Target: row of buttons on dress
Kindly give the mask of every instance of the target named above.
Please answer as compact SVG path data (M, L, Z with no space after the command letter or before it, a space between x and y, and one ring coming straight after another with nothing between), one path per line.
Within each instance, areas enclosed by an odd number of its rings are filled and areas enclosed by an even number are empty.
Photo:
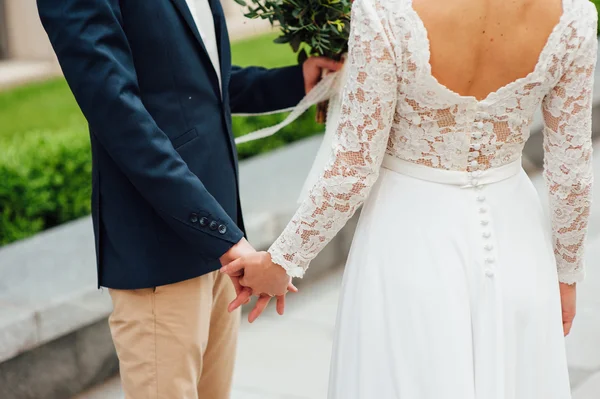
M495 262L492 253L494 247L492 243L492 235L489 229L489 225L490 223L488 215L488 209L486 206L486 197L480 194L477 198L477 200L480 204L480 209L479 209L481 216L480 222L483 227L482 237L485 241L484 245L484 249L486 256L484 260L486 265L485 273L489 278L494 276L493 266Z
M472 139L471 150L469 153L469 158L470 160L469 165L473 173L479 165L477 159L480 155L480 151L482 147L481 143L477 142L483 137L483 130L485 126L483 122L476 122L477 131L472 133ZM483 115L482 113L477 115Z
M484 240L484 250L486 254L484 261L486 266L485 271L486 276L492 278L495 274L493 268L495 261L492 255L494 247L492 243L492 235L489 226L490 223L488 213L488 209L486 205L486 198L481 192L483 187L477 179L484 173L479 169L480 164L477 160L481 154L480 151L482 147L480 141L484 134L483 130L486 125L481 121L474 124L478 131L472 132L472 139L471 150L469 153L469 165L470 169L469 173L470 181L470 185L479 191L476 201L479 203L479 212L481 216L480 223L483 228L482 237ZM478 118L483 118L487 115L483 113L478 113Z
M195 213L190 214L190 222L194 224L198 223L202 227L207 227L211 230L216 231L223 235L227 232L227 228L225 225L221 224L214 220L210 221L207 217L200 217Z

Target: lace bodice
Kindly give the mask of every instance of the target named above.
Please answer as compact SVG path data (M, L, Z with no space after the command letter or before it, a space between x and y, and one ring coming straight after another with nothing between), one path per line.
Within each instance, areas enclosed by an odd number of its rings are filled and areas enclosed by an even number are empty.
M481 101L454 93L436 81L431 73L427 32L409 0L356 0L353 5L350 50L347 61L348 77L344 91L339 126L327 168L280 237L269 250L274 262L284 267L292 277L301 277L311 261L343 226L365 200L379 173L384 156L388 155L433 168L473 172L501 166L519 160L535 113L541 104L544 117L545 176L550 198L554 248L560 280L567 283L577 282L583 278L583 246L589 213L592 178L591 163L591 106L594 70L597 56L597 15L595 7L587 0L563 0L563 15L547 41L533 72L497 90Z

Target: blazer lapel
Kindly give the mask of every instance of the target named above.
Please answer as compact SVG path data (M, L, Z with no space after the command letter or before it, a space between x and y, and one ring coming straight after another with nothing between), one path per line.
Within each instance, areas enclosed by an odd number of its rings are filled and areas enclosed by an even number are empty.
M231 68L231 54L229 38L227 30L226 21L222 7L219 0L210 0L210 3L213 15L215 26L215 31L218 48L221 73L221 78L223 98L229 95L225 90L228 86L229 76L229 72Z
M220 0L210 0L211 8L215 25L215 31L218 48L221 72L222 96L224 103L228 104L229 100L229 95L228 91L231 67L231 51L225 16L221 5ZM239 168L237 158L237 150L231 124L231 118L225 115L223 116L228 130L229 145L232 159L234 166L237 180L239 173ZM225 105L225 109L229 109L228 105ZM238 186L238 194L239 192L239 184Z
M191 31L200 47L205 59L205 63L208 64L208 67L212 75L212 85L217 93L219 98L221 98L220 91L218 85L218 79L217 74L208 54L207 50L192 15L186 2L186 0L171 0L181 15L181 16ZM215 5L211 0L211 8ZM215 22L215 29L216 27L216 20ZM213 18L214 16L214 10L213 12Z

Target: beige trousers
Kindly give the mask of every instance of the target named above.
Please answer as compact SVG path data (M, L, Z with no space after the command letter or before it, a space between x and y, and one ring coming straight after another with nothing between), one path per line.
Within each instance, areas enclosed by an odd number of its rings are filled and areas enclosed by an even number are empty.
M110 290L114 308L109 320L110 328L119 359L121 378L126 399L229 399L240 316L239 312L228 313L227 305L236 295L228 276L215 272L197 278L170 285L138 290Z

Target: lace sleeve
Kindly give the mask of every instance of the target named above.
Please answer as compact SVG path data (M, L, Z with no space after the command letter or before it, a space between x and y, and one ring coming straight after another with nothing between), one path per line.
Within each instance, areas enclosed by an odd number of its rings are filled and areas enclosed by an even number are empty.
M340 230L364 201L372 185L376 182L387 145L395 108L397 93L397 73L389 25L377 0L356 0L353 5L348 58L345 65L348 69L339 124L329 161L321 176L282 234L269 250L274 263L282 265L292 277L302 277L310 262Z
M574 49L577 53L571 64L553 89L543 101L544 127L544 173L549 193L552 224L554 252L556 257L560 282L572 284L582 280L584 276L583 251L591 203L592 169L591 161L592 153L591 122L593 81L597 56L596 15L588 27L574 37L578 42Z

